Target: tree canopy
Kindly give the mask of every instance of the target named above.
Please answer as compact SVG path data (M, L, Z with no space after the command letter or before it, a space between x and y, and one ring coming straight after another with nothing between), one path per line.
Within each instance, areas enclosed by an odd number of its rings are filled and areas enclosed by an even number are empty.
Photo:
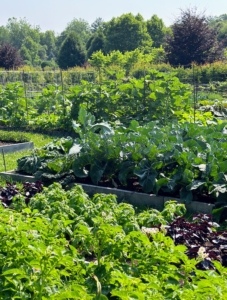
M7 43L2 43L0 46L0 68L10 69L14 69L20 67L22 64L23 66L23 61L16 48L11 45Z
M150 35L148 34L146 24L141 15L134 16L133 14L129 13L121 16L117 18L112 18L110 22L105 23L104 27L104 31L106 38L106 53L114 50L118 50L124 53L124 52L128 51L132 51L138 48L146 46L152 46L152 41Z
M102 31L98 31L94 33L90 42L90 43L87 44L87 47L89 44L89 47L87 49L87 57L89 58L92 54L93 53L97 51L102 50L104 53L105 45L105 37Z
M151 46L158 48L159 46L163 44L165 35L166 33L166 28L162 19L158 18L158 16L157 15L153 15L147 22L147 30L153 42L153 45Z
M219 42L222 43L223 47L227 47L227 14L223 14L218 17L208 17L209 26L213 29L217 31L217 37Z
M88 59L95 52L101 50L104 54L108 54L114 51L119 51L122 53L131 52L138 49L144 54L154 53L154 50L163 51L172 65L189 65L193 62L200 64L207 62L211 62L222 58L222 52L226 51L227 47L227 14L223 14L219 16L211 17L199 13L194 9L188 9L182 10L180 15L170 27L166 27L162 19L155 15L153 15L146 21L141 14L134 15L129 13L113 18L109 21L104 22L103 18L97 17L93 23L89 24L86 20L79 18L75 18L67 24L64 30L57 34L53 30L41 31L40 25L32 25L24 18L9 18L5 26L0 26L0 43L7 43L16 48L23 59L24 64L37 67L50 68L54 67L58 61L63 44L71 32L77 34L84 54L84 50L86 47Z
M65 69L70 68L76 66L80 66L84 64L85 63L86 55L85 50L79 37L75 32L70 32L62 44L61 48L60 49L58 59L58 63L60 68Z
M66 37L70 32L73 32L80 36L81 41L83 45L85 45L91 34L91 28L89 24L86 20L82 19L74 19L68 23L66 28L65 29L58 38L58 44L61 44Z
M98 17L91 25L91 32L94 33L99 29L101 29L99 28L103 29L104 20L102 18Z
M194 9L190 9L182 10L180 16L176 20L172 26L172 35L168 36L166 49L167 53L167 57L171 65L182 65L187 66L194 62L198 64L202 64L209 61L210 62L214 61L221 57L220 48L218 44L216 31L211 29L208 24L207 19L203 13L198 13L196 8Z

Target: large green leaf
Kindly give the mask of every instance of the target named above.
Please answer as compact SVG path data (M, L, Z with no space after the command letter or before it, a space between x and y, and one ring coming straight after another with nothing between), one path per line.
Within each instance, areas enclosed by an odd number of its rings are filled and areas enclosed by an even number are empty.
M227 221L227 206L223 204L222 204L223 206L213 209L212 213L213 219L216 222L221 223L225 221L226 219Z
M219 172L214 178L214 182L217 183L227 183L227 175L225 173L221 172Z
M100 133L105 134L114 134L114 130L112 128L109 123L103 122L101 123L97 123L91 126L91 130L94 132L98 130L100 130Z
M187 186L187 189L188 191L195 190L204 185L205 183L206 185L206 181L197 180L193 180L195 181L191 181L193 182Z
M76 177L83 178L84 178L88 177L89 173L88 167L91 164L89 155L83 155L77 158L76 158L72 166L73 171Z
M227 173L227 160L220 162L219 163L220 172L222 172Z
M135 120L132 120L130 123L130 125L128 129L135 131L137 131L138 127L139 127L139 123Z
M91 125L95 122L95 118L92 114L87 112L85 108L81 107L79 111L78 119L82 125L83 125L85 130L87 129L87 126Z
M181 181L180 179L181 184L187 185L191 183L193 179L194 175L194 174L191 170L185 169L183 173L182 172L182 176Z
M180 191L180 199L184 201L186 203L190 203L193 199L193 197L192 192L185 187L183 187Z
M69 137L65 138L61 138L59 141L63 151L65 152L63 153L68 153L70 148L72 147L73 143L73 138Z
M180 180L182 175L182 171L180 170L179 170L174 174L172 175L167 184L167 185L170 190L174 190L174 189L177 185L179 181Z
M63 157L59 157L48 162L47 163L47 167L51 170L57 173L59 173L69 171L69 170L71 167L72 161L71 163L70 159L68 160L66 156L61 156Z
M90 175L91 179L94 184L98 185L98 183L104 173L105 170L107 165L107 162L105 162L95 161L94 164L91 165L90 171Z
M156 181L155 181L157 174L155 171L154 173L150 173L144 178L139 180L139 183L142 187L144 192L149 193L154 191L154 188Z
M33 175L38 169L41 165L41 161L39 157L35 155L30 155L32 156L25 156L17 160L17 171L22 171L28 174L29 174Z
M184 141L184 147L187 147L191 149L193 148L198 150L196 151L203 151L210 147L211 146L207 143L197 139L193 138L194 139L188 139Z
M146 193L153 192L156 181L156 178L158 174L153 168L151 163L147 160L142 160L136 168L135 167L134 174L139 177L139 183L142 187L144 192L148 192Z
M161 187L166 186L169 180L167 179L169 178L161 178L157 180L154 188L154 193L157 195L159 191L161 188Z
M131 176L132 176L134 171L135 165L132 161L126 161L122 163L121 168L118 175L118 178L121 183L126 186L127 184L127 179Z
M213 178L217 176L218 174L218 165L217 160L215 160L211 162L206 165L206 169L203 173L202 178L211 177Z

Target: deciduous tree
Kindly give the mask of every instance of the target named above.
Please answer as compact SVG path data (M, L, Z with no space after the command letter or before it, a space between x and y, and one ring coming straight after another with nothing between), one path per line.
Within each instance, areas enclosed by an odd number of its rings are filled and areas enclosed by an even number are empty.
M203 13L198 13L196 8L192 9L190 8L185 10L181 10L181 13L172 26L172 35L168 36L166 50L168 59L171 65L183 65L187 66L194 62L198 64L202 64L208 61L211 62L216 60L221 57L221 49L218 44L216 31L211 29L208 24L207 19Z
M5 26L0 26L0 43L9 43L10 41L9 30L4 27Z
M135 50L137 48L147 46L152 46L152 41L148 33L146 24L141 15L134 16L130 13L121 15L119 18L111 18L113 19L105 24L105 28L104 32L106 37L106 52L110 52L114 50L118 50L122 52L131 51Z
M41 27L37 26L32 27L32 25L28 23L26 19L21 19L17 20L17 18L10 18L6 24L6 28L9 32L9 39L11 44L19 50L21 47L25 39L29 37L30 38L36 43L40 43L40 28Z
M222 43L223 47L227 47L227 14L221 14L223 15L212 17L208 17L209 26L217 31L218 41Z
M56 39L54 31L50 30L44 31L46 32L41 33L40 38L40 44L47 47L47 51L46 52L48 59L53 59L56 55Z
M75 33L80 37L81 43L85 46L91 34L91 29L89 24L86 20L82 19L73 19L72 21L68 23L66 28L65 29L60 35L57 39L57 46L60 47L62 43L71 31Z
M35 61L38 57L36 56L38 56L38 52L40 45L34 41L31 37L27 37L26 39L25 37L24 43L23 41L22 47L27 49L30 57L31 57L31 62L33 65Z
M2 43L0 46L0 68L10 69L14 69L19 67L19 66L23 65L23 61L16 48L14 47L10 44L6 43Z
M153 15L150 20L147 21L147 30L153 42L152 46L157 48L164 43L164 39L166 31L166 28L162 19L158 18L158 16L157 15Z

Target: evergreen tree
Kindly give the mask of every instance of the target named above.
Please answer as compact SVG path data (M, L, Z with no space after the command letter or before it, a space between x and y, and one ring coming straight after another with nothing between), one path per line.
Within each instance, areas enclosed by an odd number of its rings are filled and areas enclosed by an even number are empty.
M76 66L80 66L84 64L86 59L86 53L84 48L83 47L79 37L76 33L72 32L71 31L62 44L60 48L58 59L58 64L61 69L65 69L70 68Z
M94 33L98 31L96 30L103 29L104 20L103 19L99 17L99 18L96 19L91 25L91 32Z
M102 52L104 52L105 42L105 37L102 31L100 31L95 33L93 39L91 41L90 46L87 51L87 53L88 59L92 54L93 53L97 51L102 50Z

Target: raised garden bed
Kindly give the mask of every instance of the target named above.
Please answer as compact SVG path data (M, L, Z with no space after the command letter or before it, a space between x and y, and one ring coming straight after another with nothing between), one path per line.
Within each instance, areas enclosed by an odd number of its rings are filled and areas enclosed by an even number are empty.
M171 200L175 200L180 203L184 203L188 212L193 213L200 213L211 214L214 207L213 204L195 201L189 202L191 203L186 203L178 198L169 197L161 196L157 196L153 194L149 194L141 193L119 189L115 188L105 187L81 183L77 183L82 186L85 192L90 196L91 196L97 193L114 194L118 196L118 201L125 201L136 206L145 206L155 208L159 210L163 209L165 202ZM11 180L21 182L34 182L36 181L34 176L24 175L17 173L14 170L9 172L0 172L0 176L7 178L11 178Z
M28 149L33 149L34 147L34 143L32 142L14 143L16 142L8 143L10 142L0 142L0 151L2 152L3 149L4 153L10 153L18 151L20 151Z

